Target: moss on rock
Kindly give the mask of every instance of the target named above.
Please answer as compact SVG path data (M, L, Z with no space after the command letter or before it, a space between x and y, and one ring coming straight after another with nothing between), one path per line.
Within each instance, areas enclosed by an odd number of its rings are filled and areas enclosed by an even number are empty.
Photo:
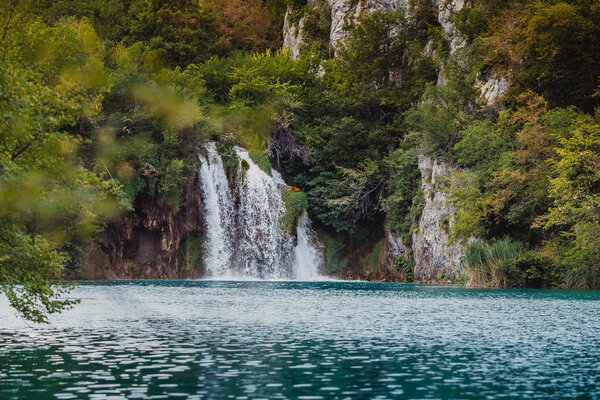
M284 193L283 198L286 210L282 218L282 223L283 227L287 232L292 233L297 224L299 219L308 207L308 200L306 194L295 187L292 187Z

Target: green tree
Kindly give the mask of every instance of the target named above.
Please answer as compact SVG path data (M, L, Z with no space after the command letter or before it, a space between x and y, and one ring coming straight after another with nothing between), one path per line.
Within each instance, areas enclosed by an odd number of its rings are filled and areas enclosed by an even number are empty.
M416 149L406 145L388 154L385 160L386 166L392 170L387 183L385 197L382 201L382 207L386 214L388 227L395 233L402 236L404 243L410 243L411 239L411 234L417 223L422 211L424 197L421 188L421 179L420 172L418 168L418 159Z
M429 85L423 94L421 103L407 111L405 116L407 124L417 137L420 144L425 152L443 155L450 153L453 146L461 140L460 131L470 123L477 120L477 113L481 110L481 105L477 98L477 91L473 84L473 78L466 75L457 59L449 63L444 72L447 79L446 85Z
M545 0L520 1L506 10L497 14L490 24L490 30L484 39L489 48L487 54L488 61L496 70L503 70L514 77L513 91L518 92L532 90L541 95L549 101L551 106L562 106L575 105L590 113L599 104L597 93L600 74L600 6L597 2L583 0L567 1Z
M550 196L554 200L551 208L538 220L547 229L560 229L562 238L561 243L564 251L562 258L568 269L566 276L568 284L579 287L600 287L600 246L598 239L600 232L600 126L597 121L587 116L580 116L573 124L568 135L559 139L560 147L556 149L558 157L551 163Z
M192 0L138 0L132 6L130 10L132 17L131 27L127 38L129 42L146 42L153 49L161 52L163 57L171 66L182 66L207 60L211 55L219 36L215 16L208 7L204 7L200 2Z
M102 92L108 87L102 60L102 47L90 24L70 21L50 27L38 22L33 22L18 29L10 29L0 44L0 52L4 55L0 60L0 109L0 290L6 294L10 303L26 319L37 322L45 322L48 314L60 311L71 306L75 300L61 296L71 288L59 284L67 255L59 251L59 246L77 238L88 238L96 232L98 216L109 215L113 212L111 192L119 191L112 181L106 180L83 167L77 154L81 138L73 134L75 125L81 118L93 116L99 110Z

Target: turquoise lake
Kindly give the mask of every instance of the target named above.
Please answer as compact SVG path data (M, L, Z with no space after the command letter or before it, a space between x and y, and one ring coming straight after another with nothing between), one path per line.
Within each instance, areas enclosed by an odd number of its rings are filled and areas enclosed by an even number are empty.
M0 299L0 399L260 399L600 399L600 291L522 290L484 290L451 286L348 282L127 281L80 284L72 295L83 300L73 309L51 318L50 325L28 325L12 312L4 298Z

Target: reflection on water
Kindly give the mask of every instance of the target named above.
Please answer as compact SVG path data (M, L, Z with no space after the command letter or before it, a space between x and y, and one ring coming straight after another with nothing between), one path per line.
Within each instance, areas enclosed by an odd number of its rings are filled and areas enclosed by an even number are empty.
M81 285L74 294L83 300L78 307L54 318L49 326L28 326L9 309L5 299L0 299L0 399L55 398L59 399L104 398L264 398L337 399L445 398L482 399L564 398L600 399L600 291L476 290L444 286L342 282L184 282L128 282Z

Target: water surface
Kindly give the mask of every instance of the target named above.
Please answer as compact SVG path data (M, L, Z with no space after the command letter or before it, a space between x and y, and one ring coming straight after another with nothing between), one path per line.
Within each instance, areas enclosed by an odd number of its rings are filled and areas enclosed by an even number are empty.
M53 319L49 326L28 326L9 309L5 299L0 299L0 399L198 398L217 399L297 398L302 399L530 399L600 399L600 291L478 290L449 286L343 282L300 282L136 281L81 284L74 293L83 303Z

